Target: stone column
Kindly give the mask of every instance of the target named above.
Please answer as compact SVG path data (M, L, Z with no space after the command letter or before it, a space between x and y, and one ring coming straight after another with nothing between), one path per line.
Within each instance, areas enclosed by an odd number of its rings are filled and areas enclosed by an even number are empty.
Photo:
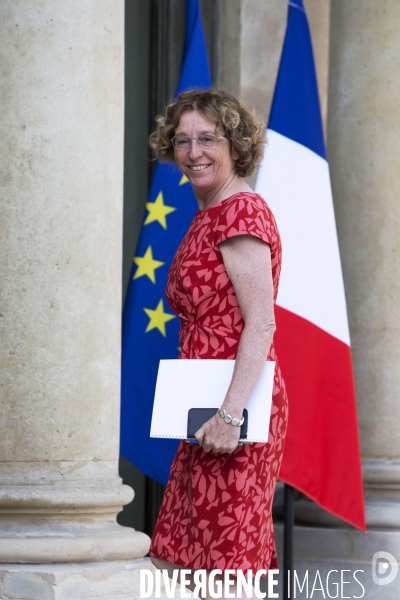
M374 553L381 551L388 552L400 562L400 328L400 279L399 275L400 237L399 233L400 207L399 165L400 159L400 84L397 74L398 56L400 52L400 4L395 0L387 0L377 3L373 0L332 0L330 48L328 130L328 152L348 310L357 397L366 504L367 532L366 536L340 522L311 503L302 502L295 513L306 523L319 524L319 527L295 527L296 569L318 568L323 579L330 569L365 570L358 574L368 596L383 591L385 599L398 600L399 576L382 590L371 579L371 563ZM360 597L362 591L349 572L345 576L352 581L346 588L346 594Z
M400 4L395 0L384 0L378 4L372 0L343 2L332 0L332 51L329 108L329 155L349 314L359 415L361 444L363 458L368 525L400 529L400 369L400 237L399 233L400 207L399 165L400 159L400 85L396 67L400 50Z
M124 16L122 0L88 0L82 3L57 0L0 0L1 95L0 108L1 181L2 189L0 228L0 338L1 415L0 422L0 563L72 563L92 561L125 561L146 555L149 543L147 535L116 525L116 515L134 494L118 477L119 420L123 132Z
M396 69L400 50L400 4L395 0L362 0L304 0L312 35L323 117L325 122L328 93L328 55L329 51L328 150L351 333L364 473L368 535L361 534L307 500L296 503L296 519L303 524L295 527L295 567L301 577L308 568L312 582L318 568L324 583L330 569L347 570L363 569L365 573L358 576L369 591L374 587L371 577L371 560L375 552L384 550L400 559L400 406L398 400L400 393L400 334L399 221L400 87ZM220 84L239 94L267 118L285 29L287 4L274 0L221 0ZM362 590L350 573L352 583L344 585L344 596L360 596ZM282 528L279 523L275 526L278 551L282 551ZM398 587L387 586L385 598L398 599Z

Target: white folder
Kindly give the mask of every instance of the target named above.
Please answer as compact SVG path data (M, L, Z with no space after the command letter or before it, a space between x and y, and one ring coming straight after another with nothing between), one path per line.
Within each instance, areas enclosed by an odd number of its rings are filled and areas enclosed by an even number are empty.
M234 368L235 360L204 359L177 359L175 360L161 360L159 366L152 417L150 436L154 437L186 439L188 411L192 408L219 408L222 404L231 381ZM271 411L275 361L266 361L259 378L245 406L248 411L248 429L246 442L268 442L269 425Z

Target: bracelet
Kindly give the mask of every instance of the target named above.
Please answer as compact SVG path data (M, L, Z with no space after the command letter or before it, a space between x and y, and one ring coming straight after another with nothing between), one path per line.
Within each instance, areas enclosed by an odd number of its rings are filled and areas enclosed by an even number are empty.
M226 410L222 408L219 408L217 412L218 413L220 417L224 419L225 423L240 427L243 424L244 420L243 415L241 419L240 419L227 414Z

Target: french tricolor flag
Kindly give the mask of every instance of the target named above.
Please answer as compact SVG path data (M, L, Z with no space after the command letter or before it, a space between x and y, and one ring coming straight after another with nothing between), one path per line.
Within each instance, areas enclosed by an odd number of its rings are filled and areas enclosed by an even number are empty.
M310 33L302 0L290 0L287 29L267 132L268 146L257 177L256 190L264 197L274 213L282 239L283 264L276 310L277 331L275 335L275 345L289 397L289 423L280 479L298 489L328 511L365 532L365 517L355 395L346 304L328 166L326 154Z

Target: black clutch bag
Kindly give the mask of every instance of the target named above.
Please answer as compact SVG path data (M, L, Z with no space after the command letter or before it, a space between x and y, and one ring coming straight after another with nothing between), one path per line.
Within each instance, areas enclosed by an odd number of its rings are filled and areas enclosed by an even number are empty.
M218 408L193 408L188 411L187 439L195 439L194 435L202 425L214 416L217 412ZM248 416L248 412L246 408L243 411L244 422L240 428L240 439L247 439Z

